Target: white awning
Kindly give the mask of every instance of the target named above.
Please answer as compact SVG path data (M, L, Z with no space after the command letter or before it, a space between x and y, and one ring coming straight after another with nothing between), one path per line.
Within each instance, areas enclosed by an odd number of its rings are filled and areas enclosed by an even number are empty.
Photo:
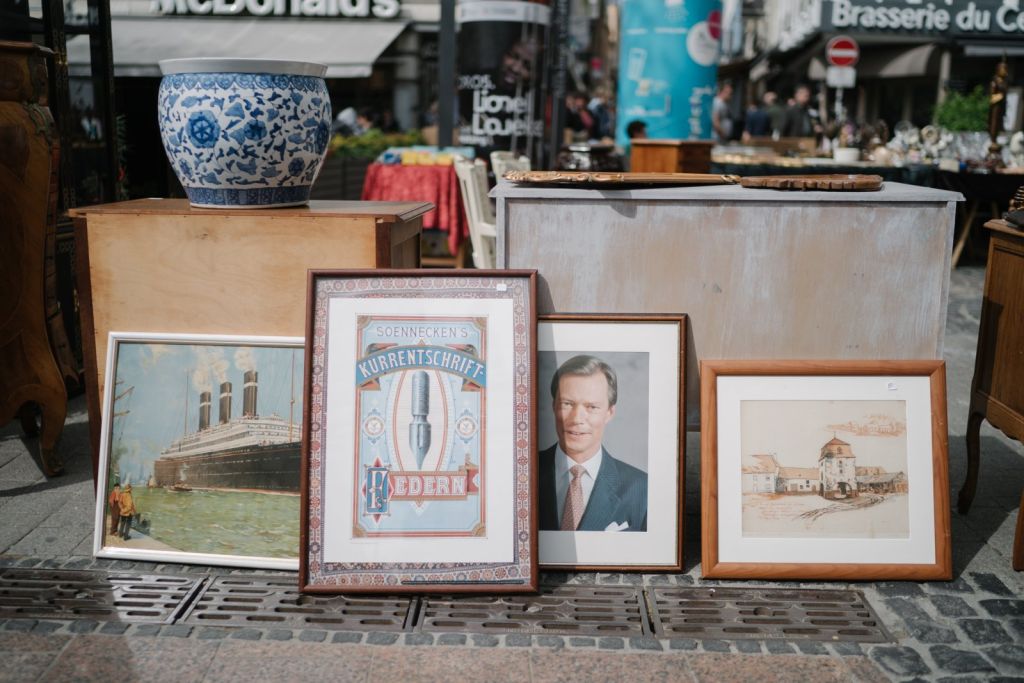
M328 65L326 78L357 78L370 76L374 62L405 28L406 23L399 21L361 21L269 18L157 17L113 17L111 26L114 76L161 76L157 62L165 59L207 57L254 58L312 61ZM76 36L67 42L69 71L72 76L89 75L89 45L87 36Z
M891 47L879 45L862 46L860 60L856 66L858 79L875 78L890 78L923 77L937 73L937 58L938 52L935 44L930 43L905 47ZM825 80L826 66L822 58L816 56L811 59L808 69L808 80Z

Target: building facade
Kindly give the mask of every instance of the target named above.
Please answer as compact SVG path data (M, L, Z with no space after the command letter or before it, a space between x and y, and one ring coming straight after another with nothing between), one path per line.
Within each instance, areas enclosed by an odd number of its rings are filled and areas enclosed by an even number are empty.
M826 498L838 498L855 497L858 491L856 469L856 457L852 451L850 444L835 437L822 446L818 460L818 466L820 471L819 494Z

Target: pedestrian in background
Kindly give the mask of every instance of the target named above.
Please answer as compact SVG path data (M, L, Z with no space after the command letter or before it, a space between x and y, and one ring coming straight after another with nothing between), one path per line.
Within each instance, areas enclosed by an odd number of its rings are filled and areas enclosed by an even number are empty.
M729 103L733 93L733 88L731 83L727 81L720 85L712 106L712 125L717 143L725 143L731 139L733 131L733 121Z
M774 93L768 92L763 97L761 106L753 102L747 112L745 123L745 128L743 134L743 140L746 141L753 137L761 137L770 136L773 131L771 117L767 110L768 104L768 95L774 97Z
M779 134L783 137L812 137L821 130L811 113L809 106L811 97L810 88L806 85L799 85L794 94L794 102L786 111L783 124Z

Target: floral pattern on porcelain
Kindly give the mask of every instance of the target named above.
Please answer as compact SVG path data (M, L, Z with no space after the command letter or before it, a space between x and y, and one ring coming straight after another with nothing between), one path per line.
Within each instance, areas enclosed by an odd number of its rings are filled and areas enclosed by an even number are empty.
M193 204L209 206L258 206L305 203L326 154L332 116L329 97L324 79L310 76L250 73L183 73L164 76L159 87L158 106L160 131L165 150L177 175Z

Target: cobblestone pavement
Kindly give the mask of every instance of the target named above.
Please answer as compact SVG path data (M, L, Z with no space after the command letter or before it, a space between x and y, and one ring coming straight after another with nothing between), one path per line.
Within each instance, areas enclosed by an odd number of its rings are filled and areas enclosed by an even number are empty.
M25 619L0 620L0 681L110 680L234 681L303 680L319 675L335 680L531 680L836 681L855 680L1024 681L1024 575L1010 570L1010 551L1024 474L1022 448L986 425L982 432L982 464L977 497L968 516L952 515L955 578L952 582L800 583L799 587L862 589L896 641L886 644L556 636L371 631L295 630L270 626L262 628ZM22 438L15 422L0 428L0 567L85 569L207 575L273 573L93 559L91 555L94 502L84 399L73 399L61 446L68 472L49 482L40 473L34 440ZM954 502L965 471L964 435L984 274L981 268L963 268L953 272L946 337L951 498ZM655 587L677 585L788 586L792 583L701 581L699 565L699 437L692 433L687 440L686 569L681 575L546 574L543 583Z

